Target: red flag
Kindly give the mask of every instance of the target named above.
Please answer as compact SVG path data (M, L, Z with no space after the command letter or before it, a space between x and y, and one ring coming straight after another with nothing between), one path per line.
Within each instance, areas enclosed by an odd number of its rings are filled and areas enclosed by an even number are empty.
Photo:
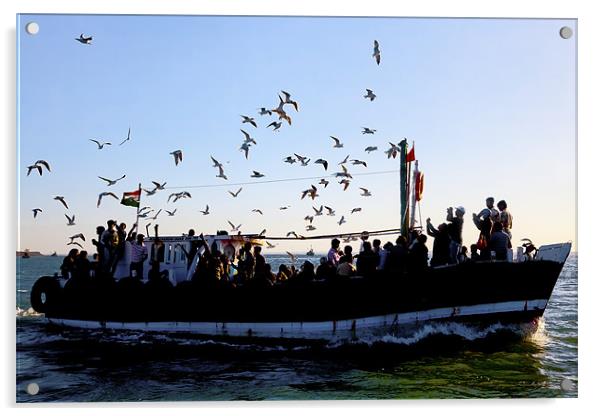
M416 160L415 156L414 145L411 150L407 153L406 158L406 162L408 163Z
M140 202L140 198L141 192L139 188L138 190L131 192L125 192L123 193L123 197L121 201L121 204L128 206L137 207L139 207Z

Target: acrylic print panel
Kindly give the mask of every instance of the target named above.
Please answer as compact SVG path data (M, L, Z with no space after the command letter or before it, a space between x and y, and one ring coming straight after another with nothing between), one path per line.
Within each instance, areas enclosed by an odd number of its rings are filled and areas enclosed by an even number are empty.
M575 239L576 21L568 19L501 19L52 15L18 15L18 114L17 391L17 402L304 400L443 398L573 397L577 396L577 248Z

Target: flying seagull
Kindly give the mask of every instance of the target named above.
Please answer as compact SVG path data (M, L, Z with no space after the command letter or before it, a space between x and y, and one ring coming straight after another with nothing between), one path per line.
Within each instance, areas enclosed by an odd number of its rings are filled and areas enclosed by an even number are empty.
M79 233L74 235L70 237L67 238L70 238L70 242L72 242L75 240L73 239L79 238L83 240L84 241L86 241L85 236L81 233Z
M275 109L270 110L279 115L279 120L283 119L286 120L291 126L292 122L290 116L288 116L283 107L285 103L279 95L280 102L279 106Z
M352 177L351 173L350 175L345 165L341 165L341 167L343 170L343 172L337 172L333 175L335 175L335 177L339 177L352 178Z
M76 245L82 249L83 249L83 247L80 243L76 242L72 242L74 241L71 242L66 244L69 245Z
M63 196L56 196L52 199L60 201L65 207L65 208L69 209L67 204L66 201L65 201Z
M322 164L323 165L325 170L327 170L328 166L328 162L325 160L320 158L320 159L315 160L314 163L318 164Z
M172 211L165 210L167 211L165 212L167 212L169 216L174 216L176 211L177 211L177 208Z
M165 182L162 184L159 183L155 181L152 181L152 182L155 186L155 191L160 190L164 190L165 188L166 182Z
M183 159L183 155L181 150L176 150L172 152L169 153L172 155L173 155L176 166L178 166L179 162L181 162Z
M260 178L265 176L265 175L257 171L252 170L253 174L251 175L250 176L250 177L255 178Z
M93 139L88 139L93 142L97 145L99 150L104 148L103 147L106 145L113 145L109 142L101 142L97 140Z
M261 210L257 209L252 209L252 212L255 212L261 214L259 215L263 215L263 212Z
M70 217L66 214L64 214L68 221L67 225L70 226L76 225L75 224L75 214L71 217Z
M271 116L272 115L272 111L266 109L266 108L263 107L259 109L260 111L259 110L259 115L266 115L266 114Z
M321 205L319 209L316 209L316 208L312 206L312 208L314 211L314 216L319 216L323 215L323 208L325 208Z
M343 185L343 190L346 191L350 184L350 181L347 179L343 179L338 183Z
M379 48L379 44L377 40L374 40L374 47L372 57L374 57L376 61L377 65L381 64L380 63L381 57L381 52Z
M128 128L128 134L126 138L119 144L120 146L124 144L125 142L130 140L130 136L131 128Z
M368 197L372 195L369 191L369 190L365 188L361 188L361 187L358 189L362 190L361 196L365 196Z
M367 163L364 161L363 161L356 159L352 159L351 161L353 165L365 165L363 166L367 167Z
M144 188L142 188L145 192L147 196L149 196L153 195L157 192L157 188L151 189L153 190L148 190Z
M370 152L378 150L378 147L376 146L368 146L370 147L366 147L365 150L366 152L370 153Z
M266 126L266 128L273 127L273 131L278 131L282 125L282 122L277 122L275 121Z
M387 150L384 152L387 154L387 158L391 158L391 157L395 159L397 155L397 153L401 151L401 149L396 145L390 142L388 143L392 146Z
M34 163L34 164L27 167L28 171L27 176L29 176L29 175L33 169L37 169L40 176L42 175L42 166L44 166L50 173L50 166L48 162L44 160L39 160Z
M289 206L283 206L279 207L279 210L285 210L289 208L290 208L290 204Z
M375 101L373 100L377 97L371 89L366 89L367 94L362 97L370 99L370 101Z
M306 231L313 231L317 229L316 227L311 224L306 226Z
M82 34L80 34L79 38L75 38L75 40L83 44L90 45L92 42L93 36L85 37L82 32Z
M219 169L219 174L215 177L222 178L225 180L227 180L228 179L226 175L225 176L223 168L220 164Z
M305 221L309 221L310 225L313 222L314 216L308 215L304 218Z
M116 199L119 199L118 196L111 192L103 192L99 194L97 202L97 208L100 206L102 198L105 196L110 196Z
M297 257L293 254L288 251L286 251L286 253L290 258L293 263L295 263L297 259Z
M318 184L320 184L324 185L324 189L325 188L328 186L329 182L328 180L323 179L322 178Z
M356 213L354 212L359 212L363 209L360 207L356 207L358 208L354 208L351 210L351 214Z
M245 131L241 129L239 130L244 134L245 138L244 144L248 144L250 143L257 144L257 143L254 138L253 138Z
M228 221L227 221L232 228L231 231L233 232L237 232L239 231L241 226L243 225L241 224L240 224L237 226L235 226L232 222Z
M266 241L267 247L271 249L271 248L275 248L277 246L273 244L268 241Z
M221 163L211 156L210 157L213 163L213 167L223 167L222 163Z
M362 127L363 129L362 134L373 134L378 130L374 129L371 129L366 127Z
M237 197L240 193L242 191L242 187L241 187L235 192L233 192L229 190L228 191L233 197Z
M338 138L334 137L335 136L330 136L330 138L334 140L335 144L332 146L335 148L342 148L343 146L343 145Z
M303 191L302 190L302 194L301 199L302 199L309 194L312 200L319 196L317 193L317 188L313 185L310 186L312 187Z
M292 235L296 238L299 238L295 231L289 231L286 235L286 237L290 237L288 236Z
M240 148L239 150L244 151L245 157L247 159L248 159L248 155L250 147L251 146L247 143L243 143Z
M346 221L343 215L338 222L338 224L339 226L345 223L346 223Z
M119 180L121 180L126 177L125 173L123 176L117 179L113 180L98 176L98 178L107 182L107 186L115 185Z
M324 207L326 208L328 212L327 213L328 216L335 216L335 210L327 206Z
M36 218L38 213L41 212L43 212L42 209L36 208L34 209L32 209L34 218Z
M168 196L168 199L167 201L168 203L173 196L174 198L173 202L175 203L178 199L185 198L191 198L191 194L190 193L186 191L181 191L183 192L173 193Z
M284 162L288 163L293 164L297 162L297 160L290 156L288 156L284 159Z
M257 125L255 121L254 122L254 118L243 115L240 116L243 118L242 124L243 123L249 123L255 127L257 128Z
M345 159L337 164L339 165L343 165L347 163L349 159L350 155L348 155L344 158Z
M158 211L157 212L154 217L148 218L146 219L151 221L153 220L156 220L158 217L160 213L161 211L162 213L162 209L161 209Z
M201 210L200 212L204 215L209 215L209 207L207 204L205 210Z
M291 100L291 95L287 92L282 90L281 92L285 95L285 98L284 103L287 104L292 104L296 111L298 111L298 103L295 101Z

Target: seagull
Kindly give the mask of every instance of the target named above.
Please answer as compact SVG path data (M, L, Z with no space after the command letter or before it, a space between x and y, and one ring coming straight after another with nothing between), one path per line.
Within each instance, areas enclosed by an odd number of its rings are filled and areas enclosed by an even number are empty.
M343 146L343 145L338 138L334 137L335 136L330 136L335 142L336 143L332 146L335 148L342 148Z
M401 149L396 145L390 142L388 143L392 146L387 150L384 152L387 154L387 158L391 158L391 157L395 159L397 155L397 153L401 151Z
M157 191L157 189L155 188L151 190L148 190L144 188L142 188L146 193L147 197L148 196L154 195Z
M354 208L351 210L351 214L356 213L354 212L359 212L363 209L360 207L356 208Z
M319 183L320 184L324 185L324 187L325 189L328 185L329 183L330 182L324 179L321 179Z
M70 217L66 214L64 214L68 221L67 225L70 226L76 225L75 224L75 215L74 215L71 217Z
M250 177L255 178L260 178L265 176L265 175L257 171L252 170L253 174L251 175L250 176Z
M362 97L370 99L370 101L375 101L373 100L377 97L376 96L371 89L367 89L366 88L367 94Z
M161 211L162 213L162 209L161 209L158 211L157 212L154 217L149 218L146 220L156 220L158 216L160 213Z
M240 187L236 192L228 191L233 197L237 197L241 191L242 189L242 187Z
M344 218L344 216L342 216L338 222L339 226L346 222Z
M181 150L176 150L172 152L169 153L172 155L173 155L176 166L178 166L179 162L181 162L183 159L183 154Z
M125 142L130 140L130 136L131 128L128 128L128 134L126 138L119 144L120 146L124 144Z
M344 192L349 186L350 182L348 179L344 179L339 182L339 184L345 185L343 187Z
M294 153L294 155L297 159L303 166L307 166L307 164L309 161L309 159L307 157Z
M319 216L323 215L323 208L325 208L321 205L319 209L317 209L314 207L311 208L315 211L314 216Z
M309 194L313 201L314 198L320 195L317 194L317 188L313 185L310 186L312 187L303 191L302 190L302 194L301 199L302 199Z
M74 241L71 242L66 244L69 245L76 245L81 248L83 249L83 247L80 243L76 242L72 242Z
M330 216L335 216L335 210L334 210L331 208L327 206L324 207L326 208L328 212L327 215Z
M240 228L243 225L241 224L237 225L239 226L235 226L232 222L228 221L227 221L232 228L231 231L234 232L238 232Z
M367 167L367 163L364 161L363 161L356 159L352 159L351 161L353 165L365 165L363 166Z
M247 143L243 143L240 148L239 150L244 151L245 154L245 158L248 159L248 152L249 154L250 145Z
M255 121L254 122L254 118L243 115L240 116L243 118L242 124L243 123L249 123L255 127L257 128L257 125Z
M276 245L269 243L271 242L266 241L267 247L271 249L271 248L275 248L276 246Z
M216 177L225 179L226 180L228 179L226 175L225 176L223 168L220 164L219 169L219 173Z
M371 129L366 127L362 127L363 129L362 134L373 134L378 130L374 129Z
M350 155L347 155L345 159L342 161L337 164L339 165L343 165L348 162Z
M77 234L67 238L70 238L70 243L72 243L74 239L79 238L80 238L84 241L86 241L85 236L81 233L79 233Z
M259 236L264 236L267 231L268 230L264 229L259 233Z
M172 211L165 210L167 211L165 212L167 212L169 216L174 216L176 211L177 211L177 208Z
M41 177L42 174L42 166L44 166L48 171L49 172L51 171L50 166L48 162L44 160L38 160L32 165L28 166L28 171L27 176L29 176L29 175L33 169L38 169L38 172Z
M379 48L379 44L377 40L374 40L374 47L372 57L374 57L376 61L377 65L381 64L380 63L381 57L381 53Z
M222 163L221 163L214 158L212 157L214 156L210 156L211 159L213 163L213 167L223 167Z
M282 90L281 91L285 96L284 104L292 104L296 111L298 111L298 103L290 99L291 95L287 92Z
M105 145L113 145L109 142L101 142L97 140L93 139L88 139L91 141L97 144L99 151L101 148L102 150Z
M200 212L204 215L209 215L209 207L207 204L205 210L200 210Z
M151 210L143 213L139 213L138 215L138 218L147 218L150 213L154 211L155 210Z
M283 107L285 103L279 95L280 102L279 106L275 109L270 110L274 112L279 115L279 120L283 119L286 120L290 126L292 122L290 116L287 115L283 108Z
M316 230L316 227L310 224L311 225L307 225L306 227L306 231L312 231Z
M308 215L303 219L310 222L310 224L314 222L313 221L314 217L309 215Z
M376 146L368 146L370 147L366 147L365 150L366 152L370 153L370 152L378 150L378 147Z
M288 236L292 235L296 238L299 238L295 231L289 231L286 235L286 237L290 237Z
M291 207L290 205L288 206L283 206L279 207L279 210L285 210Z
M75 40L81 42L79 43L90 45L92 42L93 36L85 37L82 32L82 34L80 34L79 38L75 38Z
M288 163L293 164L297 162L298 161L290 156L288 156L284 159L284 162Z
M41 212L43 212L42 209L36 208L34 209L32 209L34 218L36 218L38 213Z
M252 143L256 145L257 143L255 139L250 136L247 132L241 129L239 130L244 134L245 138L244 144L248 144Z
M315 160L314 163L318 164L322 164L323 165L325 170L327 170L328 164L329 163L325 160L320 158L320 159Z
M261 210L257 209L252 209L252 212L255 212L261 214L259 215L263 215L263 212Z
M165 188L166 182L162 183L164 184L157 183L159 182L152 181L152 182L155 186L155 191L160 190L164 190Z
M102 198L105 196L111 196L116 199L119 200L118 196L111 192L103 192L99 194L97 204L97 208L100 206Z
M333 175L335 175L335 177L339 177L352 178L352 176L353 175L349 174L348 170L345 165L341 165L343 172L337 172Z
M271 116L272 115L272 111L266 109L266 108L263 107L259 109L260 111L259 110L259 115L266 115L266 114Z
M56 196L52 199L60 201L65 207L66 208L68 209L68 206L63 196Z
M184 191L177 193L173 193L168 196L168 198L167 202L169 202L172 197L174 197L174 204L178 199L185 198L191 198L191 194L190 193L186 191Z
M282 125L282 122L277 122L275 121L266 126L266 128L272 127L273 125L273 131L275 131L279 130Z
M290 258L293 263L295 263L297 259L297 257L293 254L288 251L286 251L286 253Z
M123 176L117 179L113 180L108 179L103 177L98 176L98 178L107 182L107 186L115 185L119 180L121 180L126 177L125 173Z
M368 197L372 195L369 191L369 190L365 188L361 188L361 187L358 189L362 190L361 196L365 196Z

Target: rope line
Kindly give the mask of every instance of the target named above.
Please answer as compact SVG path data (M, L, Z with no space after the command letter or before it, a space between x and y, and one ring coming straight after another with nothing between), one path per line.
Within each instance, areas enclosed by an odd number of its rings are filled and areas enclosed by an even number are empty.
M274 237L251 235L247 235L248 237L257 238L262 238L266 240L308 240L329 239L336 238L355 237L359 237L364 231L360 232L343 233L325 235L311 236L287 237ZM388 229L368 232L370 236L379 235L383 235L400 234L400 228L395 228L393 229Z
M271 183L288 182L319 179L326 178L334 174L329 174L331 175L326 175L310 177L294 178L287 178L268 180L258 181L242 182L234 183L212 184L191 185L187 186L166 186L165 189L178 189L201 188L224 187L238 186L245 185L253 185ZM391 170L387 171L377 171L373 172L357 173L353 176L363 176L395 173L399 172L396 170Z

